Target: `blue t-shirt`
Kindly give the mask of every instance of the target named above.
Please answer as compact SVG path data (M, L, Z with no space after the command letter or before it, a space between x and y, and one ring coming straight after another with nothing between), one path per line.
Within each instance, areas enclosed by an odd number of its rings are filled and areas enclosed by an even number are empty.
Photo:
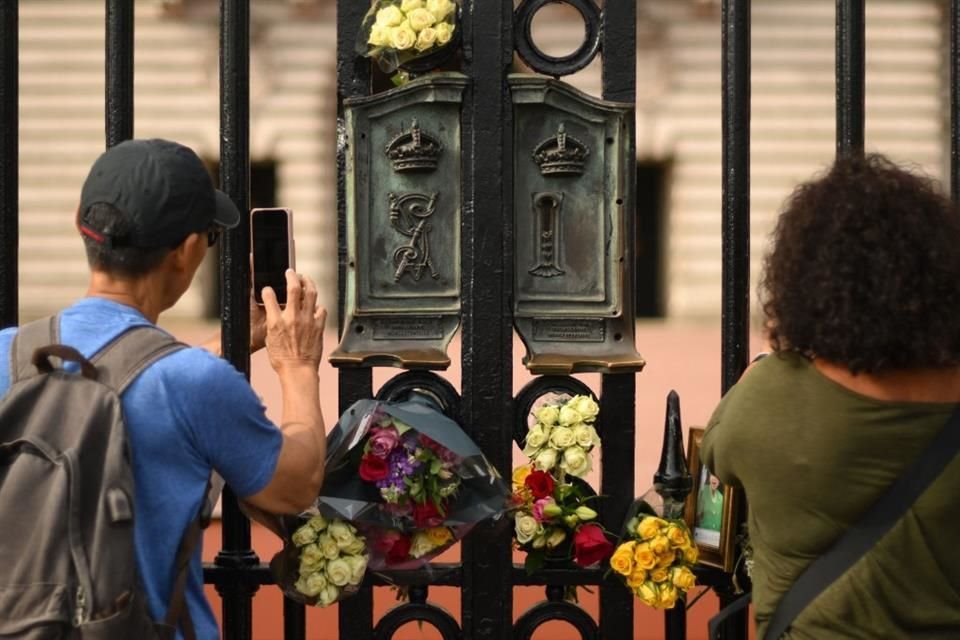
M198 348L182 349L154 363L128 387L122 398L135 482L135 516L134 531L138 568L145 589L150 613L157 620L164 620L172 589L174 558L184 531L196 516L212 469L219 473L240 498L260 492L273 476L282 443L281 431L265 417L265 409L245 378L224 360ZM101 298L86 298L61 312L60 342L74 347L88 358L129 327L151 324L138 310ZM191 562L186 593L190 614L199 640L219 639L216 621L204 594L200 544ZM0 332L0 398L6 395L10 385L9 352L16 328Z

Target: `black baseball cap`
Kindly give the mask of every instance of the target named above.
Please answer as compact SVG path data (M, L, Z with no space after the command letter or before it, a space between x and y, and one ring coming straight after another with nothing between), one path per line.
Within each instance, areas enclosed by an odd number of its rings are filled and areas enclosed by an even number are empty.
M212 227L233 228L240 222L240 212L228 196L215 188L207 169L194 151L183 145L163 139L140 139L124 141L110 148L95 161L83 185L80 206L80 232L98 242L127 247L154 248L174 246L192 233L207 231ZM109 204L123 213L132 225L132 231L122 237L112 236L109 229L99 229L86 223L85 217L90 206L98 203Z

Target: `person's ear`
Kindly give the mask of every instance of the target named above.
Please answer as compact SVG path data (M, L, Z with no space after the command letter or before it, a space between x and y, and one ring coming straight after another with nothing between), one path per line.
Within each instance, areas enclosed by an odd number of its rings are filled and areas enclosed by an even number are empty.
M189 234L172 252L171 258L175 267L179 270L183 271L193 268L202 260L206 247L207 242L205 234L197 232Z

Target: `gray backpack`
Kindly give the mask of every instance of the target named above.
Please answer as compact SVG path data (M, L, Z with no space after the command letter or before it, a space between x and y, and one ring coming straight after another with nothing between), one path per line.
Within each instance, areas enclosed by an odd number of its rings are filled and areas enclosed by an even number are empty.
M73 348L58 343L58 316L22 326L11 348L11 387L0 403L0 638L97 640L131 638L139 640L172 639L178 626L187 639L195 637L184 600L188 561L210 516L208 503L184 536L177 555L175 585L166 620L158 624L150 618L136 568L133 529L134 483L119 396L146 367L184 346L152 325L130 329L88 360ZM80 373L70 373L61 368L64 362L78 363Z

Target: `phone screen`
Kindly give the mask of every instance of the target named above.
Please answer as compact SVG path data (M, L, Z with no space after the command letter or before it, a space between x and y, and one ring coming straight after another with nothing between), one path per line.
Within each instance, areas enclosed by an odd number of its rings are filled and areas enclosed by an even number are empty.
M272 287L280 305L286 304L286 286L285 271L290 267L291 253L290 249L291 233L289 228L290 220L287 209L256 209L251 214L251 235L253 258L253 283L255 302L262 304L262 289L267 286Z

